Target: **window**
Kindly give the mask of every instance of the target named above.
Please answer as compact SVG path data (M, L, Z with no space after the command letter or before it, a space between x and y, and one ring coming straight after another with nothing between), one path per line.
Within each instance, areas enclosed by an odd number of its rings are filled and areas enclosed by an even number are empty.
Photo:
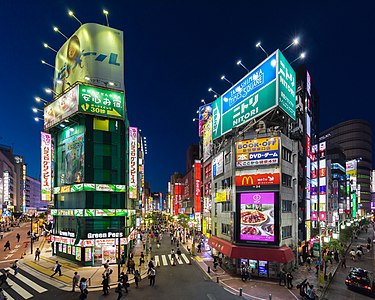
M232 179L233 178L229 177L227 178L223 180L222 179L221 188L223 189L230 188L232 185Z
M221 230L222 228L221 232L223 235L227 235L230 236L231 227L230 224L221 224Z
M221 203L222 207L221 212L228 212L232 211L232 202L230 201L226 202L223 202Z
M282 227L282 239L284 239L292 237L292 226L290 225L291 226L286 226Z
M282 200L282 212L291 212L292 210L292 201L290 200Z
M217 224L215 221L214 226L214 235L217 236Z
M214 206L214 216L217 216L217 203L215 203Z
M292 176L288 175L289 174L282 173L282 185L288 187L292 187Z
M225 164L229 164L231 159L231 152L227 152L229 153L225 154L224 161Z
M292 152L288 149L284 147L282 147L282 159L289 162L292 162Z
M214 185L214 191L216 195L217 192L217 182L215 182Z

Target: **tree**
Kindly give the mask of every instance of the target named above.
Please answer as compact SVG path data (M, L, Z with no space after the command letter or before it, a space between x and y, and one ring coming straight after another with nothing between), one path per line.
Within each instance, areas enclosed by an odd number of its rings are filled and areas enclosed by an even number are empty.
M340 242L345 245L346 245L348 241L352 238L353 232L353 226L348 226L350 227L345 227L345 229L341 229L340 232Z

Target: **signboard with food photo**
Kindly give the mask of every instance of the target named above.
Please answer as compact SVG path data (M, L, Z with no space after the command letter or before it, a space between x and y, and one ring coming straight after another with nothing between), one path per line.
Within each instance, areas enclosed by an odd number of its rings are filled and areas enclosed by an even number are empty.
M245 193L239 193L238 197L240 209L239 208L240 215L239 220L240 230L239 237L240 241L246 241L266 243L270 243L274 244L278 242L278 235L274 233L277 228L278 221L275 217L275 211L277 214L278 209L274 206L277 204L277 193L271 192L247 192Z

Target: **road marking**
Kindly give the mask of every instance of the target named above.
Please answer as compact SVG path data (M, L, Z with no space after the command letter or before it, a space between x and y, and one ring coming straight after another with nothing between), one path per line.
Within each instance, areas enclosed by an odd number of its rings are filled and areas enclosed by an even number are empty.
M160 256L162 257L163 266L169 265L168 264L168 263L165 255Z
M298 300L299 298L296 297L293 292L288 289L289 293L291 293L294 297L294 298Z
M13 254L9 254L5 256L4 259L6 260L13 256Z
M216 297L215 296L211 294L207 294L207 297L211 300L216 300Z
M33 297L33 295L13 281L8 277L7 281L12 287L12 289L25 299L28 299Z
M22 245L16 245L15 248L17 249Z
M159 256L157 254L155 257L155 266L160 266Z
M26 284L39 293L47 292L48 290L32 281L28 278L19 273L18 274L14 276L16 277L21 281ZM6 270L10 270L10 268L6 268Z
M177 254L176 259L179 264L183 264L183 263L180 257L179 257Z
M183 252L181 255L183 259L184 259L187 264L191 263L190 262L190 261Z
M12 298L3 288L3 292L6 297L7 300L14 300L13 296Z
M10 250L9 253L13 253L17 252L17 249L12 249L14 250Z

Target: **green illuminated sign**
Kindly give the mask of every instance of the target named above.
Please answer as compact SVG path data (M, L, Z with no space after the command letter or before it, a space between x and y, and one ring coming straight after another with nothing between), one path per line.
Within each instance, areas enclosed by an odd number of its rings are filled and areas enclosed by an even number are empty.
M283 54L278 50L278 81L279 85L278 94L278 104L282 110L290 116L294 121L296 118L296 76L295 72L288 62L285 58Z
M125 110L124 99L124 94L119 92L112 91L100 88L80 85L79 88L79 98L78 111L84 113L93 114L105 117L114 118L118 118L123 119Z

